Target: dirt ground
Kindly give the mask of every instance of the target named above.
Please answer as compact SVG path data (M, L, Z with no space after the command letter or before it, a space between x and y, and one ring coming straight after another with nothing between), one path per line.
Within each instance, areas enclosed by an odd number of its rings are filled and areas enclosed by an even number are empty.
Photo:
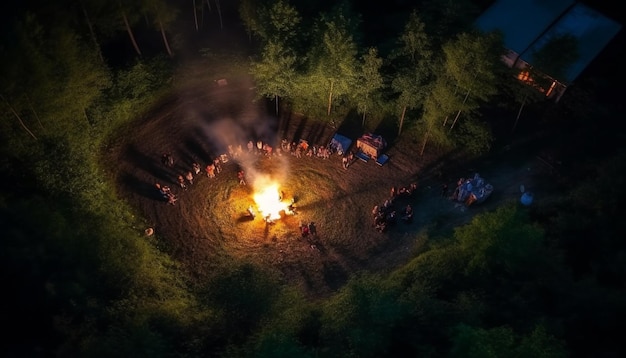
M183 64L176 75L170 95L126 129L119 139L108 147L105 158L120 196L133 206L155 233L149 238L180 263L193 282L201 284L233 262L252 262L273 272L286 284L299 287L311 298L323 297L339 289L352 274L365 271L384 272L399 266L417 254L425 243L470 220L476 214L490 210L509 200L519 201L521 184L534 192L537 202L548 196L553 185L552 165L532 138L520 139L501 145L489 156L473 162L448 158L436 158L429 151L421 158L418 143L405 138L390 143L387 152L391 160L383 166L357 160L347 170L342 167L341 156L334 155L327 159L311 157L242 155L223 164L223 171L208 179L203 169L221 154L228 153L228 147L242 145L245 152L247 142L260 140L277 148L282 138L291 141L307 140L310 145L327 145L337 129L287 112L276 117L273 103L257 100L251 79L247 76L238 77L228 72L228 57L211 56L198 60L197 53L179 51L177 55ZM268 226L260 217L250 221L245 211L253 203L254 181L267 175L279 182L287 198L296 199L297 215L285 217ZM409 203L416 213L411 224L400 222L381 234L372 227L372 206L383 204L393 186L400 188L416 182L419 188L410 196L399 197L393 205L399 212ZM460 177L468 177L478 173L496 188L493 195L484 203L467 208L441 196L441 184L447 183L451 192ZM209 41L195 47L246 50L247 37L242 29L227 30L214 28L208 37L199 33L190 42ZM203 170L185 190L177 186L177 177L191 170L194 162L198 162ZM174 205L168 205L155 188L156 183L170 186L179 200ZM319 234L302 238L299 228L301 224L314 221ZM359 124L340 127L353 141L361 132ZM161 163L162 153L171 153L175 164L170 168ZM250 185L239 185L237 175L238 170L245 170Z
M436 160L418 156L418 144L407 140L391 143L387 152L391 160L383 166L357 160L346 170L342 167L340 155L334 155L327 159L312 157L243 155L237 159L229 158L215 178L208 178L203 169L219 155L228 153L228 145L246 147L247 142L261 140L277 148L282 138L292 141L305 139L312 145L327 145L335 132L334 128L292 115L275 116L265 102L255 100L254 85L246 78L225 78L225 81L193 81L188 85L179 86L150 113L137 121L118 142L110 146L107 155L119 194L146 218L146 226L154 229L155 235L150 238L182 264L192 279L202 281L209 278L228 260L250 260L272 270L287 284L299 286L313 298L332 293L342 286L351 274L365 270L384 272L404 263L419 251L426 237L419 232L439 233L468 221L476 214L492 209L506 201L520 199L520 184L535 192L537 198L550 191L550 165L540 158L536 146L521 142L498 150L490 156L473 163L449 159ZM251 204L254 185L240 186L235 173L244 169L249 181L268 173L279 179L287 197L297 198L297 215L286 217L269 226L259 218L247 220L246 209ZM371 207L381 204L389 195L390 188L407 186L415 181L419 187L411 196L399 197L394 205L400 210L410 203L416 215L410 225L400 222L381 234L372 227ZM452 191L458 178L470 176L477 172L495 187L494 194L483 203L468 208L441 196L441 184L447 183ZM190 170L196 161L203 170L185 191L177 185L176 178ZM167 205L155 187L156 183L170 186L179 199L174 205ZM316 222L319 235L302 238L299 227L301 222ZM161 163L161 155L167 152L174 157L174 165L170 168Z

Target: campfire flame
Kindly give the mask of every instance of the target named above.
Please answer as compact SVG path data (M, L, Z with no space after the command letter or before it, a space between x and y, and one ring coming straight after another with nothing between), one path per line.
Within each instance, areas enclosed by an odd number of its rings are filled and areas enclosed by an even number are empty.
M264 219L269 216L269 220L276 220L281 218L280 212L284 210L288 211L289 204L281 201L278 184L274 183L265 186L255 193L253 197L259 211Z

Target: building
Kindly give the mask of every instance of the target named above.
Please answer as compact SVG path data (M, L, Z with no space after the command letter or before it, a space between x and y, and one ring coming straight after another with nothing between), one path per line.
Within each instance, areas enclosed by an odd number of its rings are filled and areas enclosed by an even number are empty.
M502 59L509 67L519 69L518 79L530 84L539 83L532 76L542 75L548 84L536 87L548 97L559 100L567 88L622 29L622 24L577 1L569 0L496 0L476 21L477 28L486 32L499 31L503 34L506 52ZM540 68L533 68L534 57L549 41L564 35L573 36L577 42L577 59L562 71L561 75L547 73Z

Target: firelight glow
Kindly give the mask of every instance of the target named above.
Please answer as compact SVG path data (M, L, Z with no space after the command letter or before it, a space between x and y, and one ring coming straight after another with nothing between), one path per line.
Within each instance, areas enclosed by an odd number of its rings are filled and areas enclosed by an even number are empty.
M259 211L264 219L269 216L270 221L280 219L280 211L288 211L289 204L280 200L279 187L277 183L273 183L263 187L255 193L253 197Z

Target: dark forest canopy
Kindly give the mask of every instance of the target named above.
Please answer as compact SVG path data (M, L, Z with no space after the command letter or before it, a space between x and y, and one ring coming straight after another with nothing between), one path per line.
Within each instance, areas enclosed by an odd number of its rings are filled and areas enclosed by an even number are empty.
M237 262L222 266L218 280L192 284L176 261L153 242L136 235L143 222L116 193L99 155L108 144L168 92L174 76L189 61L218 55L210 37L226 29L238 35L244 48L223 49L234 65L255 77L260 95L279 108L292 108L331 126L356 110L364 130L386 122L397 139L409 138L423 145L422 150L446 153L462 150L475 157L510 139L510 125L489 122L484 114L492 110L514 118L519 105L509 71L498 62L502 42L498 34L480 34L470 24L491 1L394 1L366 6L364 2L308 1L146 0L138 1L68 0L60 1L3 1L0 52L0 208L1 266L6 298L2 314L7 325L0 349L6 357L39 356L164 356L313 356L604 357L624 355L620 326L626 316L625 227L619 210L625 196L623 132L614 119L622 117L623 103L610 102L624 72L606 73L617 68L614 50L608 49L601 62L567 92L560 104L535 100L529 120L558 143L566 135L574 140L560 150L562 158L576 158L562 166L556 199L530 209L511 204L477 217L468 225L429 240L428 246L390 274L356 273L335 295L313 302L258 266ZM194 24L202 13L213 22Z

